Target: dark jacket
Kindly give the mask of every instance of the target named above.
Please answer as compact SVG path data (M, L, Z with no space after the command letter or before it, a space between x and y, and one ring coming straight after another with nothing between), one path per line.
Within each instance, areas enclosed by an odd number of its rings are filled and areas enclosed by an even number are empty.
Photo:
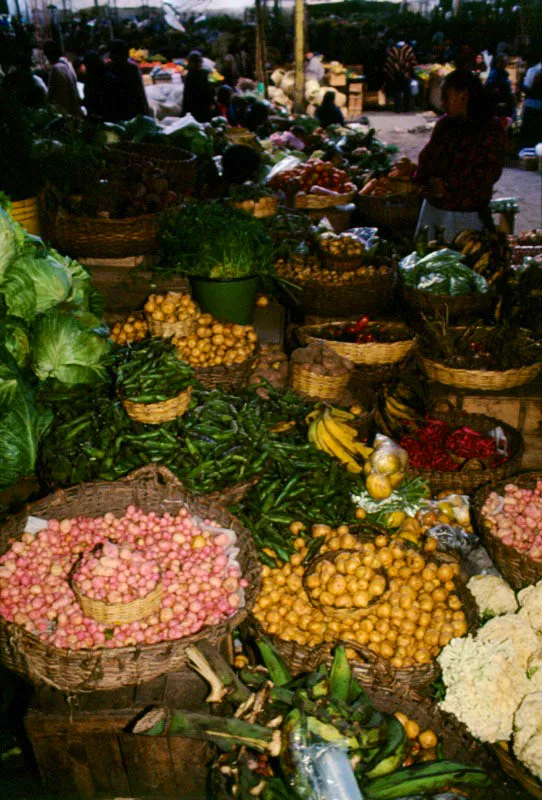
M315 112L315 115L319 121L322 127L326 127L330 125L337 124L344 125L344 117L340 109L334 104L332 105L322 105L318 107Z
M203 69L189 69L184 79L184 90L182 116L189 113L199 122L206 122L211 119L213 111L214 99L214 91L208 80L208 72Z
M109 96L107 100L107 120L113 122L118 122L132 119L138 115L144 115L149 114L149 108L140 71L137 65L130 60L125 63L111 63L109 67L107 91Z

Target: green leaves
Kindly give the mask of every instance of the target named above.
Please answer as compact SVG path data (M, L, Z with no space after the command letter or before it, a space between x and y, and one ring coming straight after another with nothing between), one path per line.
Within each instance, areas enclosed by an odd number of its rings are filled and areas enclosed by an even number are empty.
M0 420L0 488L7 487L18 479L34 472L39 439L45 433L52 421L54 415L49 411L40 411L35 407L32 392L19 381L15 387L11 386L11 401L6 414ZM2 384L7 394L7 385L0 383L0 407L4 405L2 401Z
M30 323L38 313L42 313L64 301L68 296L71 286L70 276L65 266L49 256L42 258L38 258L31 255L23 255L9 265L4 276L4 282L0 287L0 293L4 294L7 308L9 313Z

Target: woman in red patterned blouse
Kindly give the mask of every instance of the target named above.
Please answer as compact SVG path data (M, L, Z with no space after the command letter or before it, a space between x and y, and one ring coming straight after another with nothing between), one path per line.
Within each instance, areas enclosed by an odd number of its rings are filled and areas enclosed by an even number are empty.
M424 203L421 210L417 231L427 226L431 237L436 227L442 227L450 240L461 230L479 230L491 224L489 208L493 186L502 173L507 144L505 131L498 120L493 117L480 79L470 71L458 69L448 75L443 84L442 92L445 115L437 121L430 140L421 152L414 180L423 186Z

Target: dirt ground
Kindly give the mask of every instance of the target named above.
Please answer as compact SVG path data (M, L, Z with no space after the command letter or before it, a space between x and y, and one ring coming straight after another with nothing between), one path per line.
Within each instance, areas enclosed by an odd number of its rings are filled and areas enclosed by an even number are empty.
M378 137L391 144L397 144L401 150L401 154L416 161L418 154L430 137L432 127L437 117L433 112L396 114L386 111L374 111L370 110L366 112L372 126L376 128ZM521 169L517 167L506 167L494 190L494 197L516 197L521 208L515 219L515 233L542 227L542 174Z

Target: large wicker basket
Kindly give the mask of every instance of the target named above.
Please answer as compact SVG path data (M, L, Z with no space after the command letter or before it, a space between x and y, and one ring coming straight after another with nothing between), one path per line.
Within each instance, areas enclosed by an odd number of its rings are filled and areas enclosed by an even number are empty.
M195 376L206 389L213 389L219 387L226 391L234 391L242 389L247 386L252 373L255 367L259 352L259 348L257 348L253 355L240 364L234 364L230 366L222 365L200 368L195 368Z
M502 768L505 773L514 780L518 782L530 795L538 800L542 800L542 783L515 758L509 748L507 742L504 742L491 745L491 749L495 753Z
M236 532L239 550L238 559L243 575L248 581L245 597L246 605L228 619L211 628L204 628L196 634L178 640L112 649L72 650L56 648L19 626L0 617L0 659L5 666L35 684L47 684L61 691L76 692L113 689L149 681L162 674L182 670L186 664L186 647L204 638L216 643L226 633L233 631L246 616L259 592L260 570L252 538L246 529L219 504L189 494L171 472L164 467L153 465L141 469L114 483L100 482L83 484L63 490L27 506L24 511L7 519L0 530L0 552L5 552L12 541L22 536L29 515L46 519L71 518L81 515L95 517L106 512L123 515L128 505L135 504L147 512L170 513L184 505L204 519L211 518Z
M404 306L418 313L432 315L446 313L449 319L465 320L474 319L488 314L496 305L498 297L496 291L492 289L485 293L475 292L469 295L455 296L433 294L413 287L403 286L402 293Z
M409 466L410 472L427 480L433 493L444 491L456 492L462 494L471 494L480 487L491 481L501 481L519 471L524 449L524 442L520 431L501 420L484 415L466 413L454 411L432 411L428 414L431 418L441 420L449 424L453 428L465 425L484 435L498 427L502 428L507 439L509 451L509 459L498 467L488 467L476 458L466 461L457 471L449 472L420 469Z
M278 205L278 196L261 196L258 200L232 201L231 204L234 208L237 208L246 212L257 218L267 218L273 216L277 213Z
M391 268L387 274L379 274L362 277L357 277L346 285L325 283L315 280L298 283L300 291L295 294L298 304L306 314L326 318L337 319L358 316L364 313L372 315L389 310L394 300L397 278L396 268L389 264Z
M183 415L189 407L191 396L191 386L187 389L182 391L178 395L167 400L154 403L139 403L131 401L127 399L122 399L123 407L130 418L137 422L148 424L159 424L170 421Z
M197 157L188 151L170 145L151 143L136 143L124 142L108 149L108 159L130 165L134 164L140 167L149 162L166 174L171 189L179 194L190 196L193 190L197 174Z
M422 201L420 195L402 195L379 197L358 194L356 200L357 207L363 224L365 225L388 228L398 228L402 229L409 228L415 228L419 215Z
M414 338L407 338L392 342L371 342L361 344L337 341L333 339L321 339L319 335L324 328L334 327L341 328L345 322L331 322L323 326L305 326L298 329L297 334L302 344L307 344L313 341L324 343L342 356L356 364L373 365L392 364L400 361L408 355L415 343ZM371 333L371 327L380 329L384 328L386 332L401 336L408 334L408 327L401 323L372 323L366 330Z
M290 362L289 375L289 382L292 389L297 393L305 397L312 398L317 398L330 401L337 401L346 390L349 380L350 373L339 376L328 376L316 374L312 370L303 368L302 365Z
M345 205L351 202L354 197L355 192L351 191L334 195L300 193L295 195L295 209L301 209L318 210L328 208L332 208L339 205Z
M515 475L512 481L506 480L501 480L485 486L476 493L473 503L476 528L491 558L505 579L516 591L528 585L537 583L542 577L542 562L534 560L518 551L513 547L505 544L496 536L492 532L491 527L482 513L482 508L489 494L494 491L500 494L504 491L506 485L511 482L523 488L535 488L537 481L542 480L542 472L528 472Z
M536 378L542 369L542 362L519 368L504 371L492 370L474 370L450 368L443 364L421 356L420 363L427 377L442 384L464 389L469 389L487 391L493 391L506 390L523 385L532 381Z
M154 253L158 248L158 237L159 214L153 213L118 219L96 218L77 216L61 209L57 215L53 233L54 244L62 252L74 257L117 258Z

